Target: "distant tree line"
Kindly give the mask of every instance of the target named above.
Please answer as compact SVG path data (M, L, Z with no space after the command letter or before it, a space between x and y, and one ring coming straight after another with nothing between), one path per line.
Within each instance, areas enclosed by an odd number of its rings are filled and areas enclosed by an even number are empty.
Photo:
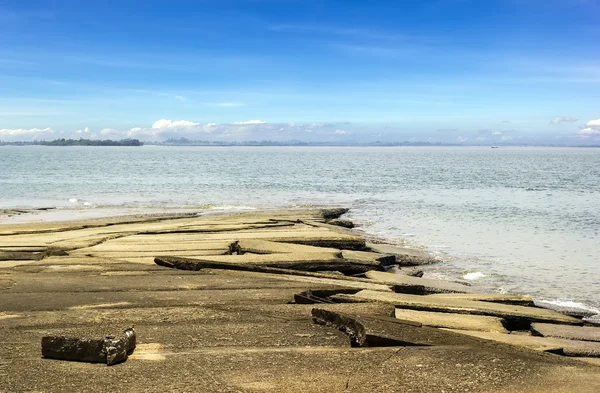
M262 140L260 141L225 141L191 140L183 137L181 138L171 138L164 141L156 141L142 142L137 139L125 139L117 141L109 140L69 139L57 139L53 141L4 141L0 140L0 146L6 145L21 146L37 145L56 146L139 146L146 145L169 146L299 146L358 146L375 147L379 146L383 147L398 146L490 146L486 144L479 144L475 145L435 142L408 141L396 142L383 141L367 142L351 142L331 141L311 142L295 140L281 141ZM531 145L532 146L558 147L562 146L581 147L600 148L599 144L585 145L566 145L544 144ZM517 144L503 143L499 146L529 146L526 144Z
M117 141L111 140L104 140L76 139L63 139L58 139L48 142L40 142L41 145L52 146L141 146L144 144L137 139L125 139Z
M265 140L255 141L219 141L197 140L190 140L184 137L179 138L170 138L162 142L145 142L148 145L183 146L300 146L389 146L457 146L457 144L445 143L417 142L408 141L398 142L383 142L379 141L373 142L362 142L323 141L313 142L296 140L278 141Z

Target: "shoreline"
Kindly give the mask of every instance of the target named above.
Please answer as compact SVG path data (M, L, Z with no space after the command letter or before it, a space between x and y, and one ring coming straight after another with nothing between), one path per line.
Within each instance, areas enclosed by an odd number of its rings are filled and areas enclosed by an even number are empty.
M63 391L67 383L72 390L190 391L273 391L357 391L464 391L497 392L594 391L600 384L600 331L578 318L536 307L527 296L486 293L478 287L385 271L405 258L401 249L371 243L357 231L332 224L348 224L338 218L346 209L289 209L189 216L119 217L88 221L40 223L0 227L0 339L0 358L12 359L0 368L0 382L10 391ZM84 359L76 348L60 346L68 338L85 345L94 337L104 337L119 331L137 338L120 357L121 364L107 368L68 360L114 363L102 351Z
M286 208L282 207L268 208L244 207L223 208L217 207L205 209L181 208L84 208L76 209L68 207L19 208L11 209L0 209L0 233L4 229L16 229L20 226L34 225L38 224L52 226L56 224L81 225L101 225L106 222L121 223L143 222L154 219L159 220L211 216L224 216L248 213L260 214L287 211L305 211L317 209L330 209L332 206L312 206L310 207ZM435 274L439 263L451 263L445 258L451 258L451 255L436 255L425 246L411 246L408 239L399 238L403 244L392 243L390 239L371 233L364 229L362 224L351 228L340 227L337 229L364 237L366 241L372 245L381 245L383 250L393 253L406 255L403 266L398 272L402 274L414 274L420 271L425 277L437 280L457 283L470 286L484 292L522 295L521 293L507 292L502 291L498 288L480 283L475 279L456 278L452 279L444 275ZM572 315L591 317L600 320L600 310L584 303L556 299L534 298L536 306Z
M58 165L63 155L49 150L43 154L57 169L48 173L36 163L34 148L29 153L16 151L6 156L8 174L2 207L24 206L62 206L63 210L48 214L62 215L71 207L87 209L95 213L76 213L100 216L113 215L98 211L142 206L161 210L180 207L202 208L204 204L268 207L294 207L304 205L337 204L357 208L351 212L357 222L364 222L367 231L395 240L399 237L407 238L412 246L427 246L426 250L452 257L453 262L439 265L439 278L462 279L466 273L481 272L487 276L478 280L515 293L529 293L539 298L578 302L600 309L600 294L595 277L598 214L591 208L598 191L598 181L592 176L573 177L572 171L584 173L585 163L598 159L596 154L565 152L565 158L575 166L569 165L555 183L548 171L533 176L546 157L559 168L563 154L553 149L490 151L477 149L422 151L418 149L398 150L357 149L353 150L276 148L265 155L249 148L231 161L227 150L199 152L183 149L179 155L160 148L155 152L141 150L132 156L114 149L92 157L88 165L80 165L87 155L78 149L65 151L64 165ZM131 159L139 170L140 184L128 182L127 162ZM520 179L517 162L527 162L526 178ZM449 171L444 170L445 164L457 161L468 164ZM14 221L39 220L42 214L10 218ZM282 163L282 172L269 170L272 160ZM171 180L169 167L181 174ZM486 176L476 176L480 163Z

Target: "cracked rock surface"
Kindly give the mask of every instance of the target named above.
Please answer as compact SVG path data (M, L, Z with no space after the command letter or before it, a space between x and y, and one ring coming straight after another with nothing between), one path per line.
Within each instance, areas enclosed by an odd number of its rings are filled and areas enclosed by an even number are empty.
M478 288L417 280L400 282L379 271L394 261L417 264L427 260L419 253L382 245L370 246L358 232L325 223L345 213L345 209L333 211L307 210L268 211L225 215L144 217L0 226L0 292L0 392L343 392L565 392L600 392L600 369L578 341L529 336L529 326L499 328L500 322L515 315L526 322L579 324L584 322L523 305L528 300L477 294ZM344 315L362 325L368 346L352 346L349 336L338 327L313 324L313 308L324 310L322 315ZM194 270L182 270L154 263L157 256L194 265ZM421 295L393 294L394 285L423 290ZM466 329L492 327L493 332L464 330L449 331L427 325ZM49 360L40 356L40 343L44 337L43 354L72 361ZM567 349L572 358L544 352ZM410 312L394 318L398 304ZM135 336L121 329L135 325ZM506 340L510 337L530 337L536 340ZM453 292L448 296L428 295L434 292ZM516 302L522 305L495 303L488 300ZM368 267L370 274L354 273ZM419 315L418 308L434 314ZM360 303L335 303L346 299ZM474 312L491 318L478 319Z

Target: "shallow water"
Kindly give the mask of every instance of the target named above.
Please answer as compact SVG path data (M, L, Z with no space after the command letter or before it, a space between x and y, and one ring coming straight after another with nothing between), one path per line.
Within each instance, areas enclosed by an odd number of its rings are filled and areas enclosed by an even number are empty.
M56 206L67 209L80 209L90 213L119 209L134 212L141 208L154 211L176 208L230 209L340 204L353 207L350 217L361 224L366 231L394 242L408 241L451 259L435 267L434 274L452 278L464 277L495 286L498 290L530 294L538 298L564 302L581 302L592 308L600 308L600 149L550 148L400 148L182 147L24 147L2 146L0 150L0 208Z

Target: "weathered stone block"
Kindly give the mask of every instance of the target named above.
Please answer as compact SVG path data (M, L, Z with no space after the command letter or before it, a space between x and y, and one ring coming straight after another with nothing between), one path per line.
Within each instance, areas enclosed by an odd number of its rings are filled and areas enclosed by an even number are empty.
M63 336L46 336L42 338L42 356L46 358L62 360L87 362L96 363L104 363L111 365L125 361L136 345L136 335L133 328L129 328L118 338L112 337L108 337L100 339L67 337Z
M347 208L330 208L328 209L322 209L321 212L322 217L327 220L332 220L337 219L341 216L349 211L349 209Z
M355 226L353 222L349 220L338 219L335 219L327 221L328 224L333 225L334 225L350 229L354 228Z

